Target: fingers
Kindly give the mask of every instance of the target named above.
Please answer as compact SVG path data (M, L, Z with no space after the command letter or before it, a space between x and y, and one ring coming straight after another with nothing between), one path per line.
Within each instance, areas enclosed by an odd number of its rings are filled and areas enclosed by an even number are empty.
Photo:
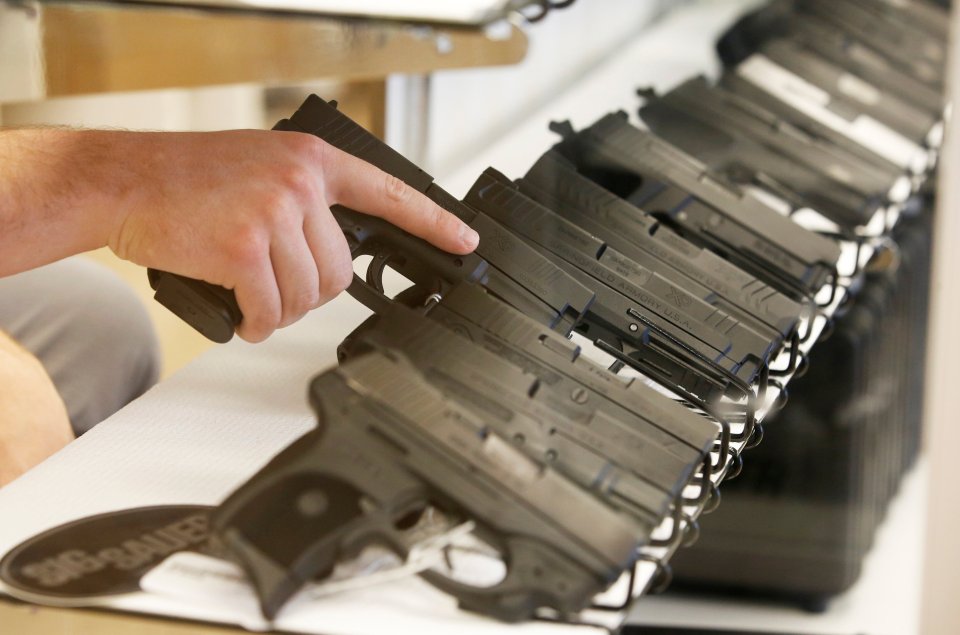
M279 290L281 302L281 313L279 327L284 327L296 321L309 311L319 305L320 271L319 267L323 264L316 262L300 227L276 237L270 248L270 257Z
M257 265L256 273L244 277L244 284L236 289L236 295L244 318L237 332L244 340L255 342L264 340L276 329L290 325L300 319L309 311L333 299L349 286L353 274L352 261L346 240L334 217L325 208L308 213L300 226L288 228L275 234L269 249L269 258Z
M244 240L234 240L232 244L247 245L230 254L235 269L223 272L236 281L235 294L244 317L237 330L239 336L250 342L263 341L276 329L294 323L310 310L334 298L350 284L353 274L352 261L345 237L329 209L332 204L340 204L384 219L448 252L466 254L476 248L480 237L465 223L401 181L366 162L306 135L286 138L288 154L274 166L279 178L267 181L280 186L278 190L247 198L243 204L265 211L248 214Z
M324 304L337 296L350 285L353 275L353 263L345 236L331 213L325 210L307 215L303 228L307 245L312 253L319 275L319 294L317 306Z
M281 296L278 284L269 258L264 258L254 267L248 267L244 272L242 282L234 289L237 301L243 315L243 319L237 329L237 333L242 339L253 343L263 341L279 326L282 316Z
M261 342L277 329L293 324L311 310L333 299L349 286L353 274L352 263L345 238L330 214L318 214L308 218L305 234L298 237L286 236L287 240L279 241L270 251L271 272L245 277L245 282L234 291L244 317L237 330L239 337L251 342ZM334 231L323 221L329 219Z
M384 172L366 162L325 143L323 147L323 171L328 201L331 205L338 203L364 213L382 218L448 252L459 254L467 254L474 250L479 242L478 234L462 221L395 177Z

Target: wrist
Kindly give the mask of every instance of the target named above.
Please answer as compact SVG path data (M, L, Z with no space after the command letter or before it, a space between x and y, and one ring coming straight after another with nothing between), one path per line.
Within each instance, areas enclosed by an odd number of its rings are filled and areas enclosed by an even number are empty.
M63 170L70 174L70 180L64 184L64 194L77 204L69 221L80 243L81 252L108 246L112 237L118 234L131 209L137 204L146 179L138 154L141 150L139 140L149 134L124 131L90 130L65 130L58 150L63 159ZM140 179L140 187L135 186Z
M124 184L131 180L127 168L113 146L127 133L56 128L0 130L0 247L4 257L0 263L0 276L38 266L81 252L105 246L112 229L120 220L124 204Z

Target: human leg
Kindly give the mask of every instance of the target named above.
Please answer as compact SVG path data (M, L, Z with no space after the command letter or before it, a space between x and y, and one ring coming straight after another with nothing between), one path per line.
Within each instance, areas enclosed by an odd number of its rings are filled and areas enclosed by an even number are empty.
M84 258L71 258L50 265L0 279L0 327L40 360L64 401L75 433L81 434L144 392L157 381L160 366L157 341L145 309L129 287L109 270Z

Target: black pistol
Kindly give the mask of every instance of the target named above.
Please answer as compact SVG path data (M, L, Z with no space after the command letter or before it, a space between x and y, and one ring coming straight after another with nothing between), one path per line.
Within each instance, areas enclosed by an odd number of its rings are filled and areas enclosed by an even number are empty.
M571 275L593 287L597 296L577 330L604 350L668 386L679 385L708 401L726 394L745 396L757 375L783 343L782 334L767 327L761 334L680 286L672 284L655 271L641 266L599 239L522 194L511 181L494 170L487 169L467 194L467 201L510 227Z
M661 139L630 124L624 112L607 114L590 126L576 133L567 123L553 126L564 138L553 148L576 166L578 171L650 214L688 239L712 250L786 295L803 302L811 298L826 284L835 278L840 249L837 243L804 229L737 186L715 179L702 163Z
M396 302L389 311L369 318L342 343L337 353L341 362L373 350L387 348L401 352L436 388L483 419L488 426L537 461L549 464L613 507L632 516L642 530L637 541L646 542L651 531L661 523L671 502L681 494L717 438L717 425L701 419L693 444L676 435L684 433L673 417L654 425L625 409L615 409L586 386L578 386L573 381L556 382L556 371L531 370L515 365L502 350L498 354L413 309Z
M940 21L935 18L921 26L909 18L909 12L893 7L892 3L886 3L885 10L876 11L880 3L857 0L839 3L829 0L793 0L797 16L813 16L833 25L893 60L911 75L933 86L941 87L945 84L946 72L949 15L940 11ZM931 23L939 22L939 26L931 29Z
M651 216L579 173L572 163L553 149L543 154L517 183L521 192L594 235L639 264L656 271L674 284L684 286L710 303L760 332L770 327L787 338L796 328L805 309L801 304L777 291L759 279L716 254L687 240Z
M454 333L480 346L528 374L537 377L541 384L605 411L610 419L644 430L658 446L685 460L702 453L717 436L717 425L657 391L640 379L617 375L582 354L578 345L513 308L495 299L476 285L465 283L456 286L437 303L429 302L424 314ZM398 295L396 301L424 311L426 296L420 289L412 288ZM342 352L352 346L348 339L342 345ZM371 317L368 324L377 323L378 317Z
M735 66L754 53L766 42L774 38L783 38L795 43L863 79L937 116L942 115L945 103L942 87L915 76L912 70L838 26L813 15L796 14L791 5L780 0L764 6L743 16L721 36L716 47L725 66ZM948 23L940 11L928 3L910 3L914 8L927 7L941 14L939 20L943 25ZM943 78L934 75L932 79L939 83Z
M754 103L722 88L710 86L702 76L687 81L665 94L646 100L640 111L640 118L659 136L700 160L721 176L742 185L753 185L768 190L797 208L810 207L845 228L867 225L879 209L890 202L892 189L902 175L896 168L868 161L827 140L813 136Z
M376 350L313 379L309 395L319 421L318 427L292 444L225 501L214 515L213 529L253 581L264 615L270 619L304 583L327 574L339 559L357 554L367 544L382 544L404 557L410 546L404 531L410 518L433 506L453 517L474 521L476 535L502 555L507 575L493 586L473 586L430 570L420 574L425 580L456 597L463 608L512 622L531 618L540 607L568 615L584 609L595 595L610 586L637 559L637 528L626 516L611 509L549 467L526 456L469 411L444 396L396 353Z

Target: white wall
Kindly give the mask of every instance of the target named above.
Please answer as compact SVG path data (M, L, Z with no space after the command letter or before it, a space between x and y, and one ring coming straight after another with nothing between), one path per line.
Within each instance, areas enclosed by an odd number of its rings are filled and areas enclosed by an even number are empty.
M960 48L957 44L960 33L960 13L955 8L951 28L952 48L948 79L950 97L954 105L952 125L948 127L940 168L937 215L934 223L932 280L924 422L925 450L930 467L927 513L921 634L926 635L955 635L960 632L960 609L958 605L960 574L960 493L956 490L957 451L960 446L960 427L957 420L957 388L960 377L957 365L960 360L960 340L957 336L957 318L960 311L960 215L960 182L957 177L960 166L960 132L956 125L957 106L960 102Z

